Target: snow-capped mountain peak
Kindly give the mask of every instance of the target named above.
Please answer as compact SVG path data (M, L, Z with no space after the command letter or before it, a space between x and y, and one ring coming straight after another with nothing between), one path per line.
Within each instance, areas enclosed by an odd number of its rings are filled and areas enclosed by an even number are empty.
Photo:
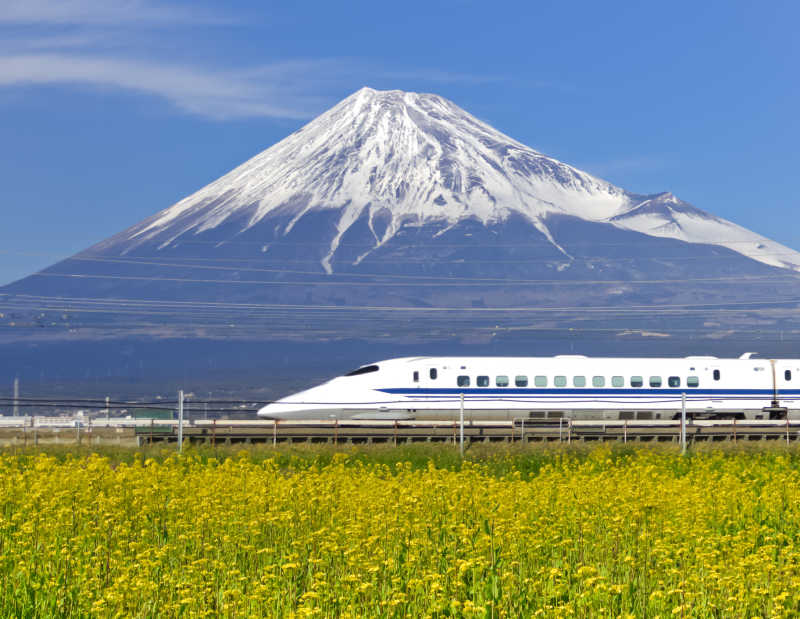
M765 264L800 270L800 254L740 227L696 209L668 192L649 196L638 196L521 144L437 95L362 88L294 133L197 192L127 231L127 249L151 241L164 248L179 238L207 232L225 225L245 231L278 214L286 216L276 234L287 235L310 212L329 211L335 214L335 230L320 264L330 274L342 237L358 221L366 219L374 238L373 250L384 245L405 226L435 224L447 227L469 219L488 225L506 221L512 214L521 215L567 257L548 225L550 216L565 215L658 237L727 247Z

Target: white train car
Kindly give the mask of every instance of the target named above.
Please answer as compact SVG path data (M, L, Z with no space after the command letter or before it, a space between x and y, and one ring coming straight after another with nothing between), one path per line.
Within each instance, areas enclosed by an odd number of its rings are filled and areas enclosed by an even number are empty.
M259 417L278 419L457 419L463 402L466 419L561 418L598 419L671 419L680 415L684 396L689 417L701 418L775 419L800 417L800 360L752 358L753 353L746 353L736 360L711 357L661 358L595 358L573 355L539 358L505 357L420 357L391 359L369 364L313 388L285 397L258 410Z

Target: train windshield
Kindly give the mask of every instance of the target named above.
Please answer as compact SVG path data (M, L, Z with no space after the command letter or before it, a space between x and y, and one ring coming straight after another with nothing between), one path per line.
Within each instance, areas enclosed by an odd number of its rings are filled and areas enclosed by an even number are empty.
M355 376L379 371L379 366L375 365L370 365L368 366L364 366L350 372L344 375L348 377L351 376Z

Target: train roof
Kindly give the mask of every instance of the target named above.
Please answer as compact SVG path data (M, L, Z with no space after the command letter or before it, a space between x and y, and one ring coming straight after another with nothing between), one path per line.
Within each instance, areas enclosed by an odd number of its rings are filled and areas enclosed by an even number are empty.
M576 355L530 356L513 355L505 356L426 356L391 358L373 362L373 363L394 364L429 362L434 363L443 363L480 361L487 362L512 360L525 360L536 361L549 360L602 361L618 362L625 361L714 361L719 362L742 361L762 362L771 360L766 357L754 357L755 353L745 353L738 357L719 357L707 355L699 355L659 357L655 356L641 357L619 357ZM781 361L796 361L800 363L800 359L782 358L772 358Z

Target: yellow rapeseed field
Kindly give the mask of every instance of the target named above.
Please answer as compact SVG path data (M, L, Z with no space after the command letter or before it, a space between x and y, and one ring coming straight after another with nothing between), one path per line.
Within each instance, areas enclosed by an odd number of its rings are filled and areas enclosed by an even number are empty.
M442 467L405 462L387 463L343 452L327 458L254 457L245 453L218 459L201 454L154 458L138 456L126 462L97 455L64 458L44 454L0 455L0 616L428 616L485 617L555 616L742 617L796 616L800 607L800 473L796 451L738 452L710 451L683 458L674 450L596 450L580 454L567 451L539 452L536 469L525 468L525 453Z

